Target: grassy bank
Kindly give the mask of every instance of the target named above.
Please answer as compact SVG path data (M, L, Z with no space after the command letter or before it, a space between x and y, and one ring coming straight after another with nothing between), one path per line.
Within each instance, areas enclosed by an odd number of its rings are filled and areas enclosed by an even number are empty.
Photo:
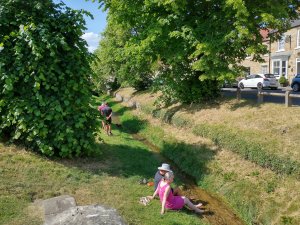
M233 100L223 100L217 103L209 105L196 105L190 106L174 105L167 108L156 108L152 105L157 96L149 93L133 93L125 89L117 93L128 97L133 94L133 100L140 103L140 111L136 111L136 115L139 115L140 120L147 120L156 125L155 127L141 126L139 131L153 143L160 147L163 153L170 158L183 170L194 177L199 185L209 190L220 194L235 208L248 224L300 224L300 194L294 190L299 190L300 186L298 179L300 158L297 149L299 128L295 120L296 108L287 109L280 105L266 104L258 106L253 103L244 101L240 102ZM273 115L270 118L264 115Z
M114 135L111 137L105 135L99 131L99 137L103 140L98 142L98 154L90 158L70 159L49 159L17 147L0 144L0 224L4 224L15 225L19 224L26 225L42 224L42 211L37 203L41 200L60 195L67 194L75 197L78 205L99 204L103 204L117 209L128 224L204 224L206 223L189 210L185 209L179 212L167 212L164 216L160 216L160 204L158 200L153 201L146 207L138 203L139 197L152 194L154 188L138 184L141 178L152 179L157 168L161 163L155 154L149 151L147 146L133 139L130 132L114 126L113 131ZM117 105L113 105L114 111L124 112L122 120L130 123L132 118L126 114L123 108ZM136 129L140 129L144 126L142 122L137 124Z

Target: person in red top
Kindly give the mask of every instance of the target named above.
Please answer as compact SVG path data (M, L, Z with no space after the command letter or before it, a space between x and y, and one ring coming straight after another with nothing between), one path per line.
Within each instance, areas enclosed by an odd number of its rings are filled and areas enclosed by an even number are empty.
M103 114L102 109L107 106L107 103L106 102L102 102L102 103L99 107L98 105L98 110L101 114L103 117ZM102 124L102 129L105 130L105 122L102 118L102 122L101 120Z
M105 130L109 136L112 135L111 129L112 117L112 111L111 106L110 108L106 102L105 108L104 106L101 110L101 111L105 117Z

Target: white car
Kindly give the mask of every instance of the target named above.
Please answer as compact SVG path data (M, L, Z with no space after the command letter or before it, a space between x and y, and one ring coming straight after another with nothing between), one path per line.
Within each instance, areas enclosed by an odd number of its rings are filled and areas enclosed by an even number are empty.
M251 74L253 75L248 75L247 77L243 79L238 83L238 87L242 89L247 87L250 88L257 88L261 89L266 88L277 89L279 85L279 84L276 78L273 74Z

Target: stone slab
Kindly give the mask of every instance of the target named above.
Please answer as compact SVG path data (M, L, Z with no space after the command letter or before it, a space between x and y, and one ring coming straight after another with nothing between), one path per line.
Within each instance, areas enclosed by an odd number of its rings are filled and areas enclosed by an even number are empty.
M98 205L91 205L87 206L80 206L72 207L65 211L60 213L53 216L51 220L49 220L43 225L100 225L104 224L111 225L125 225L125 224L121 217L120 217L115 209L106 208L106 207Z
M100 205L76 206L76 202L74 198L68 195L63 195L42 201L42 205L44 209L44 215L45 221L44 225L100 225L104 224L111 225L125 225L125 223L121 217L117 212L117 210Z

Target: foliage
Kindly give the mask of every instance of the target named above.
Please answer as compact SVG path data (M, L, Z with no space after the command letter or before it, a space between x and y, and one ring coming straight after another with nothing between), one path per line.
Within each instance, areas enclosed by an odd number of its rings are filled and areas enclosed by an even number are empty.
M151 76L147 75L151 72L149 68L151 66L149 62L146 58L142 58L137 55L138 50L133 46L125 50L125 46L126 42L130 36L130 31L120 24L114 23L114 17L109 15L107 19L107 27L103 34L100 43L100 47L95 52L96 58L93 63L92 67L95 73L94 83L98 84L98 92L108 89L110 81L115 79L119 85L129 85L139 90L143 90L149 87L152 81Z
M288 81L286 77L285 76L281 76L278 81L281 85L284 85L288 83Z
M208 79L201 81L199 78L199 72L191 71L185 75L177 76L174 66L173 69L166 71L162 74L158 74L153 90L156 91L162 91L163 95L158 99L158 102L163 101L167 106L177 101L184 103L203 102L213 100L220 96L220 86L219 81ZM184 69L180 69L182 74L185 72Z
M261 29L275 28L278 32L273 34L272 40L276 40L289 26L290 20L298 17L296 10L300 4L299 0L280 0L275 2L271 0L263 1L223 0L211 1L189 0L136 1L120 0L97 0L108 8L108 19L109 23L101 42L108 45L101 45L100 51L104 53L99 56L104 65L114 68L114 75L120 78L120 82L126 81L131 82L148 76L157 80L157 89L161 90L165 96L164 101L198 102L217 97L219 92L218 85L224 81L233 79L241 74L243 68L237 65L249 54L253 55L255 60L262 60L261 55L267 53L267 48L262 42ZM102 77L109 73L104 70L98 75ZM112 60L107 61L108 53L112 53ZM214 81L202 83L207 80ZM116 36L108 35L110 33Z
M88 154L93 150L94 132L97 124L94 120L95 115L89 104L91 95L90 90L91 85L89 78L91 71L89 65L92 56L88 53L85 41L81 37L85 25L83 14L88 12L78 11L65 7L63 3L55 4L50 0L44 1L0 0L0 43L2 47L0 51L0 85L1 89L0 98L0 134L7 137L12 141L17 141L48 156L56 154L65 157L75 155Z

